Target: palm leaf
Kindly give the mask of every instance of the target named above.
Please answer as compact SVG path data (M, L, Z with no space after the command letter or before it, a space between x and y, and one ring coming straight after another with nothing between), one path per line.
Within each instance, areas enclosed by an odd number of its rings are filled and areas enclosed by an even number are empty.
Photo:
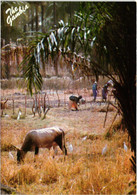
M42 77L39 71L39 66L36 62L35 56L33 55L32 55L29 60L29 62L24 68L24 77L27 84L27 86L29 90L31 95L33 94L33 93L32 89L34 88L36 94L40 89L41 91L42 85Z

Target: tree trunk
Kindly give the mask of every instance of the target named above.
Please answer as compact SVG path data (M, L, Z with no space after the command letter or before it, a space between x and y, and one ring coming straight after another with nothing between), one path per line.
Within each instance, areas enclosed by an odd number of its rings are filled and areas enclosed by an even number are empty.
M59 57L57 53L56 56L54 58L54 65L55 75L58 76L58 59Z
M34 31L34 9L32 5L31 10L31 31Z
M44 17L44 7L45 6L41 5L41 31L44 32L44 27L43 23Z
M38 28L38 6L39 5L35 4L36 12L36 31L37 33L39 29Z
M116 88L116 93L115 95L119 102L119 107L120 107L123 114L123 118L130 137L131 149L134 153L134 157L132 157L132 161L134 171L136 171L136 164L135 166L136 160L135 162L136 158L136 98L135 91L136 93L135 84L132 90L130 89L132 88L127 88L127 86L122 86L118 84L117 84L115 88Z
M54 28L56 25L56 2L53 2L53 12L54 24Z

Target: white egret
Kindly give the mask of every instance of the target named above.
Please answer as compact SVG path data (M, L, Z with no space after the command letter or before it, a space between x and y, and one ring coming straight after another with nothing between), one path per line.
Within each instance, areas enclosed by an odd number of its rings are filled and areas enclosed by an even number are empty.
M9 154L9 158L13 160L14 160L14 157L12 153L10 151Z
M125 143L126 142L123 142L124 146L124 149L127 153L127 149L128 149Z
M21 114L21 110L20 112L19 110L17 120L19 120L22 113Z
M69 144L68 148L70 152L73 152L73 148L72 144Z
M104 155L106 153L107 149L107 143L104 148L102 150L102 155Z
M82 138L82 141L85 141L87 138L87 136L86 136Z

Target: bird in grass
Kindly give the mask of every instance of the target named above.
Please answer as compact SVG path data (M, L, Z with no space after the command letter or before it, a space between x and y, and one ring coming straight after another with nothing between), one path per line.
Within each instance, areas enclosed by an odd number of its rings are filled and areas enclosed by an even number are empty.
M22 113L21 114L21 110L20 112L19 110L17 120L19 120Z
M10 151L9 153L9 158L13 160L14 160L14 157Z
M127 152L128 147L126 146L125 142L123 142L124 146L124 150Z
M72 144L68 144L70 145L68 147L70 152L73 152L73 148Z
M87 136L86 136L82 138L82 141L85 141L87 138Z
M102 150L102 155L104 155L106 153L107 149L107 143L104 148Z

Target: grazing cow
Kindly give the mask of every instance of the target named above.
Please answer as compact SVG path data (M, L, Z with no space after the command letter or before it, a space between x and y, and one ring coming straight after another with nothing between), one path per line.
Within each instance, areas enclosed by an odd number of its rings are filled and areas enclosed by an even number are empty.
M71 110L75 110L78 111L78 109L77 105L79 102L81 98L82 100L82 96L77 97L72 95L72 96L69 97L69 107Z
M57 127L49 127L51 128L46 128L34 130L29 131L26 136L22 146L21 149L17 149L17 161L19 162L23 160L25 156L25 154L29 151L35 151L35 155L37 155L39 151L39 148L48 148L50 150L51 146L52 148L52 145L54 150L56 146L59 146L62 151L67 155L67 150L65 146L65 134L63 130Z

